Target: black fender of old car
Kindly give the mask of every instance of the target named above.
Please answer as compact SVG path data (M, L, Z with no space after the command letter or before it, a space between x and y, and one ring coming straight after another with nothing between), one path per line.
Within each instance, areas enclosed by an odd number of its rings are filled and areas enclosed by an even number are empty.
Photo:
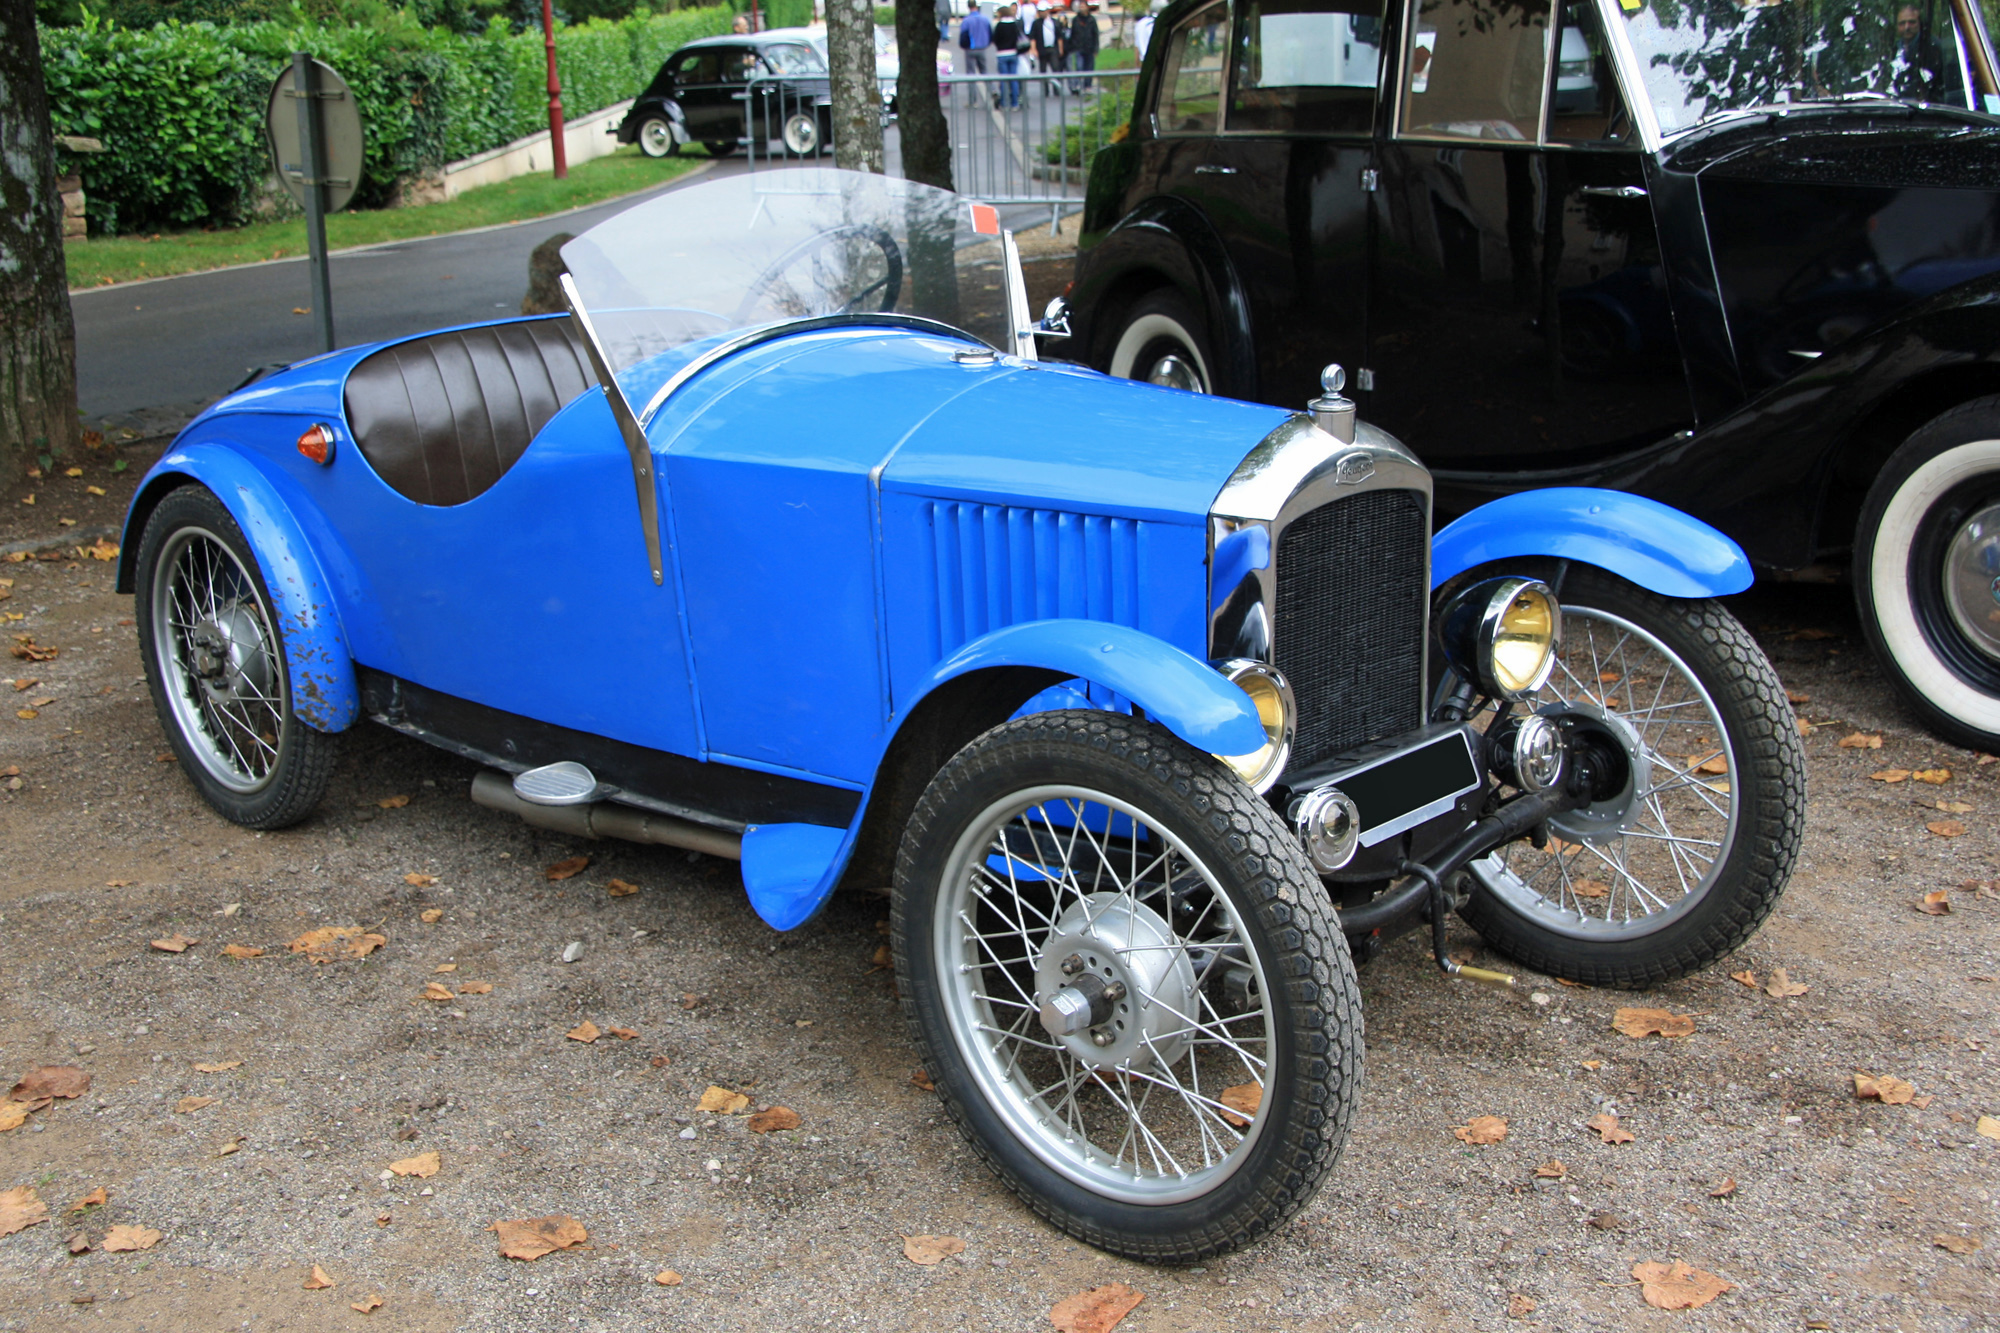
M1209 344L1217 360L1214 393L1254 399L1257 385L1257 360L1248 297L1225 246L1210 221L1186 201L1160 195L1143 202L1116 221L1080 255L1072 309L1090 313L1072 325L1072 337L1052 352L1095 364L1111 353L1110 345L1099 345L1117 327L1124 310L1149 291L1174 288L1203 319Z
M676 139L686 143L685 116L678 102L668 93L661 93L650 90L636 100L616 129L616 138L622 145L636 142L639 127L648 119L663 115L676 127Z

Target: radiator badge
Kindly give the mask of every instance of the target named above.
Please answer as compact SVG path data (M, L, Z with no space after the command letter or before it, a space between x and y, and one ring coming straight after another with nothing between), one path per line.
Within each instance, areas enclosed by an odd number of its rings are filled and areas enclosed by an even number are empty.
M1356 452L1342 457L1336 465L1334 481L1338 484L1358 484L1372 476L1375 470L1373 458L1368 453Z

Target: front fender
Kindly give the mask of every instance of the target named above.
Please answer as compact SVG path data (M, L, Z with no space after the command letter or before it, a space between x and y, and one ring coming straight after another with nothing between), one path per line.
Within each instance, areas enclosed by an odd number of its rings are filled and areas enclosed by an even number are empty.
M208 488L230 512L256 556L286 648L295 711L299 719L320 732L338 732L350 726L359 715L359 695L352 659L330 585L310 544L269 478L240 453L222 446L199 444L174 448L155 465L139 489L125 523L118 583L119 591L134 590L139 542L146 518L165 493L192 480Z
M1492 561L1531 556L1556 557L1597 566L1661 595L1679 598L1713 597L1744 591L1754 580L1749 560L1735 542L1707 524L1653 499L1599 488L1565 487L1520 492L1475 508L1433 536L1432 585L1433 589L1466 570Z

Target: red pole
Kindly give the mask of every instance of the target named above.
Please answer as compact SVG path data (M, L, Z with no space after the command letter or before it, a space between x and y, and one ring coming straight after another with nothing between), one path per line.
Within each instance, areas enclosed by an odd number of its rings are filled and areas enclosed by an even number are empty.
M750 0L751 30L754 32L762 30L761 17L759 11L758 0Z
M566 179L567 172L563 109L560 95L561 88L557 67L551 0L542 0L542 22L544 30L547 61L547 85L549 96L549 118L553 159L553 179Z

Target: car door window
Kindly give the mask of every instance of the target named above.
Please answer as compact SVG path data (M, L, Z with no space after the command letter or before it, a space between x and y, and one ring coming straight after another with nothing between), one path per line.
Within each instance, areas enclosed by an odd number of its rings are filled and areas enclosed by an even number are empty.
M742 83L759 72L757 54L753 49L732 47L720 50L720 80L726 83Z
M1226 4L1217 2L1188 17L1172 34L1163 67L1157 125L1161 134L1209 134L1219 129L1225 59L1229 41L1229 17Z
M1544 98L1547 89L1549 0L1411 0L1400 95L1399 133L1415 137L1535 142L1539 136Z
M818 58L806 46L779 45L766 48L764 53L766 61L775 72L785 75L799 75L820 73Z
M712 49L685 53L670 66L673 81L676 86L683 87L716 83L719 77L717 55Z
M1246 0L1238 23L1227 123L1230 131L1293 132L1368 132L1372 127L1380 60L1381 0Z
M1609 50L1602 33L1598 11L1588 0L1573 0L1562 5L1549 103L1547 140L1552 143L1598 144L1630 141L1632 124L1619 89Z

